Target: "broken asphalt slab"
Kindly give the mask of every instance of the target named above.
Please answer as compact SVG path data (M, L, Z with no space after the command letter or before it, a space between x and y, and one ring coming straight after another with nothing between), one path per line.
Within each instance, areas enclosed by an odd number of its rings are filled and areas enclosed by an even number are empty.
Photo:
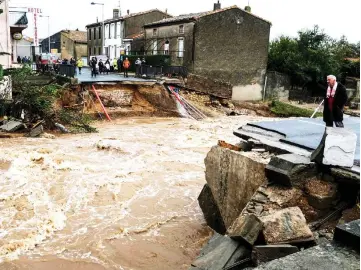
M285 244L283 245L266 245L254 246L252 252L252 260L255 265L258 266L263 263L264 263L277 259L284 257L297 252L300 250L295 246Z
M200 254L192 264L190 269L209 270L219 270L227 267L233 264L238 261L251 256L251 251L238 242L226 236L221 235L216 233L202 250Z
M321 142L325 129L325 125L321 118L312 119L308 118L297 118L291 119L273 121L269 121L250 123L237 129L233 134L246 140L251 137L257 138L272 144L277 145L278 148L294 153L301 154L302 150L308 152L315 150ZM344 117L344 125L346 129L351 129L357 136L357 146L355 154L355 161L359 163L360 157L360 118L356 117ZM255 128L254 132L252 131L251 127ZM259 131L263 130L263 134Z
M351 247L359 251L360 249L360 220L356 220L345 224L339 225L336 227L334 235L334 241L335 241L343 245Z
M4 124L5 125L0 126L0 130L2 130L8 132L15 132L15 131L19 130L24 127L24 124L22 122L18 121L11 120Z
M351 249L345 247L341 247L336 245L327 244L322 246L316 246L293 254L282 258L271 261L256 268L253 270L320 270L324 269L331 270L351 270L360 269L360 258L359 254L355 251Z
M281 185L288 186L297 186L302 185L304 180L317 174L316 166L309 158L302 156L294 154L282 154L284 155L273 156L270 161L266 168L266 175L269 180Z

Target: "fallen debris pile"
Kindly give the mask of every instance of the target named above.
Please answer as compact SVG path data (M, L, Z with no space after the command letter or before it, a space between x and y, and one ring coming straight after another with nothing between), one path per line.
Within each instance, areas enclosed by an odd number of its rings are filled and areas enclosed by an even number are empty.
M342 225L344 216L359 203L359 176L345 173L335 174L331 169L343 169L330 167L330 163L314 162L308 157L290 153L284 155L284 150L278 150L274 147L269 147L252 139L233 145L221 141L211 149L205 160L207 182L199 196L198 200L208 226L217 232L192 265L192 270L241 269L291 269L325 269L324 267L318 268L308 262L313 260L320 266L326 258L337 257L331 259L335 264L329 269L351 269L359 260L359 254L352 250L359 250L359 212L354 212L351 223ZM325 139L321 144L325 145L325 141L330 140L322 149L318 151L318 155L327 156L329 148L343 149L343 140L332 139L333 130L327 130ZM345 150L350 156L348 165L352 165L356 139L352 138L352 145ZM333 253L342 248L349 261L343 255ZM258 158L249 155L249 153L258 154ZM265 149L259 152L253 149ZM263 159L266 152L268 159ZM318 252L324 252L320 257ZM348 247L341 248L341 244Z

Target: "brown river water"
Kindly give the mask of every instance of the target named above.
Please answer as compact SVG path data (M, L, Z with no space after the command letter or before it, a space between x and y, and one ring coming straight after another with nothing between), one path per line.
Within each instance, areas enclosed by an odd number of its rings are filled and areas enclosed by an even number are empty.
M204 168L204 158L209 150L219 139L232 143L240 141L231 132L246 122L261 119L256 117L241 116L229 118L207 119L200 122L188 119L168 118L136 118L96 123L100 133L60 136L55 139L31 138L0 139L0 269L12 270L23 269L188 269L191 263L212 233L206 226L196 199L205 183Z

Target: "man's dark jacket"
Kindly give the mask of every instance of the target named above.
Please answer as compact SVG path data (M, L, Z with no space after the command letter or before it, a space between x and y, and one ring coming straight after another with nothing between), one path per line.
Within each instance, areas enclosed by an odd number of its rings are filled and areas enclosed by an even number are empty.
M348 98L345 86L340 83L338 83L336 90L336 92L334 98L332 112L330 111L327 97L325 97L324 101L324 105L323 118L324 122L332 122L334 121L339 122L343 121L343 110Z

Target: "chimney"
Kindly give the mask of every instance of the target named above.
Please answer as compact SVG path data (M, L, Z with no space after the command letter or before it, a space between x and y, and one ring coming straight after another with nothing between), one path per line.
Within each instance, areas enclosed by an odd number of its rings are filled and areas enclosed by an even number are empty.
M127 13L128 16L130 14L130 10L128 8Z
M113 9L113 19L119 18L119 13L120 15L119 9Z
M97 16L96 19L97 24L99 21Z
M214 11L222 9L221 8L221 2L220 4L219 0L216 2L218 3L214 3L214 10L213 8Z

